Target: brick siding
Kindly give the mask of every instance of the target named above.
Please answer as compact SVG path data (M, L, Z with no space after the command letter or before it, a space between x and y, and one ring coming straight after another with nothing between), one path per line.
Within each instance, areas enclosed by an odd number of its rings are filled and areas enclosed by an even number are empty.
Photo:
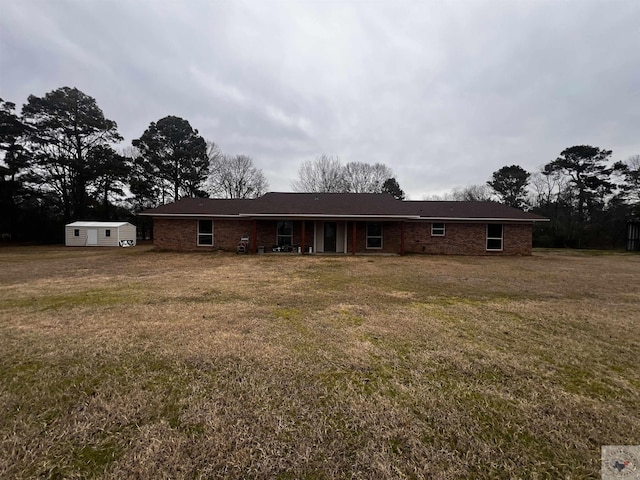
M423 222L404 222L404 252L412 254L494 255L530 255L532 246L532 224L503 224L503 250L495 252L486 250L486 223L445 223L445 236L431 236L431 223ZM214 246L197 246L197 219L176 219L154 218L154 245L161 249L191 251L214 250L235 251L240 238L248 235L250 239L250 252L254 246L263 246L268 253L276 243L276 235L277 221L229 220L213 220ZM366 222L356 222L356 253L400 253L402 246L402 222L383 222L383 244L381 249L366 249ZM314 222L308 220L305 224L305 252L313 243ZM302 245L302 221L294 221L293 244ZM347 222L347 251L351 254L353 242L353 222Z
M154 246L160 249L191 251L220 250L236 251L236 247L243 236L253 236L253 222L248 220L213 220L213 246L197 246L197 231L198 219L176 219L154 218Z
M412 253L470 255L532 255L532 224L503 224L503 251L486 251L486 223L445 223L445 236L431 236L431 223L413 222L406 222L405 227L405 253Z

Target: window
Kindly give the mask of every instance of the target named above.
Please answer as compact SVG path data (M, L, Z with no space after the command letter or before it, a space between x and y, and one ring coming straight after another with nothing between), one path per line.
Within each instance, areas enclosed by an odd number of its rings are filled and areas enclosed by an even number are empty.
M487 224L487 238L486 249L493 251L501 251L503 248L503 224Z
M110 237L111 235L111 231L110 229L106 229L105 231L105 235L106 237Z
M79 237L80 235L80 230L78 229L74 229L74 237Z
M198 220L198 240L197 242L198 246L213 246L213 220Z
M383 228L381 222L367 222L366 239L366 249L382 249L382 234Z
M443 223L433 223L431 226L431 236L445 236L445 224Z
M278 221L277 226L277 246L292 245L293 241L293 221Z

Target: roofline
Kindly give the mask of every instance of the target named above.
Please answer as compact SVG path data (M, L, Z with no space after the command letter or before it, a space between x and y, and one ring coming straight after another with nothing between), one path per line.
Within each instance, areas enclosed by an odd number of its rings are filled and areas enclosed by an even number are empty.
M346 220L353 219L392 219L396 220L433 221L446 221L467 222L471 221L480 222L507 222L524 223L547 222L551 220L544 218L537 218L535 219L492 217L429 217L410 215L362 215L298 214L233 214L229 215L217 214L162 214L140 213L139 216L161 217L168 218L222 218L253 219L257 218L266 219L291 218L292 219L342 219Z
M130 225L134 225L129 222L102 221L75 221L64 225L67 226L87 226L91 225L104 226L121 226L129 224Z
M136 215L141 216L159 217L178 218L188 217L197 218L207 217L224 218L239 218L241 214L232 214L228 215L220 214L184 214L174 213L168 214L146 213L139 213Z
M551 220L544 218L511 218L489 217L419 217L420 220L434 220L457 221L467 221L471 220L476 221L490 221L497 222L495 221L514 222L520 222L524 223L529 222L546 222Z
M394 219L404 219L408 220L412 219L419 220L420 216L402 215L389 215L367 214L333 214L276 214L278 213L273 214L241 214L238 216L253 218L251 217L266 218L327 218L343 219L362 218L370 218L381 219L385 218Z

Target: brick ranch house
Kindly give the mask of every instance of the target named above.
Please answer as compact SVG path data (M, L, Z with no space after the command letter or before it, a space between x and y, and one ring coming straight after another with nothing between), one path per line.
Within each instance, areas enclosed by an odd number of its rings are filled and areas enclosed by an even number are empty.
M241 239L245 239L246 249L249 253L282 251L299 252L357 254L361 253L491 255L530 255L532 250L532 228L534 223L548 220L540 216L492 202L424 201L401 201L387 194L357 193L268 193L261 197L253 199L227 199L187 198L140 213L153 218L153 241L156 248L187 251L216 250L236 251Z

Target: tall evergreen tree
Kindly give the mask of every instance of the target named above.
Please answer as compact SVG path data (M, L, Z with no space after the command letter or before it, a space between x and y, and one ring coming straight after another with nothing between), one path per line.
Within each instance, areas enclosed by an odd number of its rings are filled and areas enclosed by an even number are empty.
M383 182L381 192L383 193L387 193L399 200L405 200L405 192L401 189L399 184L395 178L389 178Z
M191 126L187 120L174 116L167 116L157 122L152 122L140 138L132 141L133 146L139 150L140 155L136 162L135 170L137 174L136 187L141 187L145 184L146 195L161 193L162 204L168 200L167 195L174 201L184 196L202 196L204 183L208 175L209 163L206 144L205 140Z
M14 112L15 104L0 99L0 210L2 214L0 218L0 234L14 239L18 238L17 232L20 214L20 207L27 192L24 185L23 176L29 163L30 158L28 152L24 147L22 140L29 128L22 122Z
M602 208L604 201L604 197L612 192L614 186L610 178L613 169L606 164L610 158L612 151L586 145L572 146L564 150L558 158L544 166L544 173L549 174L555 172L559 172L569 177L570 182L577 192L577 220L581 223L588 219L588 215L594 213L597 208Z
M44 193L54 193L59 207L62 212L65 221L86 216L92 200L87 189L96 178L96 157L92 156L94 149L122 140L115 122L106 118L94 99L76 88L62 87L41 97L30 95L22 110L24 120L30 128L28 135L28 140L33 151L35 163L31 169L30 178Z
M486 183L493 189L500 198L501 202L512 207L524 209L527 205L527 187L529 182L530 174L520 166L514 165L509 166L505 166L493 173L492 179Z
M94 166L94 175L95 177L91 183L91 191L96 204L98 218L107 220L112 218L112 206L115 201L123 199L125 196L124 188L131 172L131 167L129 159L117 153L111 146L105 145L101 145L91 150L90 154L91 162Z

